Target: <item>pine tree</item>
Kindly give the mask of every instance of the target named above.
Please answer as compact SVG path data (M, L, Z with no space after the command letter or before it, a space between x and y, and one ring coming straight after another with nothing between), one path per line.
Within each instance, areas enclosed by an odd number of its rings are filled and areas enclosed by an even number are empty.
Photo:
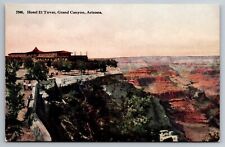
M6 139L10 141L14 141L20 132L21 130L21 123L17 120L17 116L19 112L24 106L23 96L22 96L20 92L22 87L21 84L17 84L16 82L17 78L16 76L16 72L19 68L19 66L16 61L6 62L6 74L5 72L6 78L6 127Z

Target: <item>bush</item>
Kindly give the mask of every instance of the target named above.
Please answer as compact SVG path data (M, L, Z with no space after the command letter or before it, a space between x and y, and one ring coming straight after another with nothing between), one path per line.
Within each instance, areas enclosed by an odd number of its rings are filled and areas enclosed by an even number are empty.
M72 70L73 69L72 62L70 61L59 59L61 60L55 61L54 61L52 65L53 65L53 67L60 71L64 71L68 72Z
M26 58L24 62L24 67L28 69L32 68L34 66L34 62L33 62L32 58Z
M48 70L48 69L44 63L42 62L35 62L32 67L28 69L28 73L25 75L27 79L31 80L32 79L39 81L46 80L47 80Z

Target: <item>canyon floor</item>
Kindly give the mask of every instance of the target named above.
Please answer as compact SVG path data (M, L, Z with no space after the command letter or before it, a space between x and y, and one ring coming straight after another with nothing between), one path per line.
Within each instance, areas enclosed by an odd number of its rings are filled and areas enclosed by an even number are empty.
M219 89L220 81L219 83L220 71L219 57L215 56L209 57L204 57L149 57L117 58L119 67L124 74L129 83L133 84L137 88L142 89L146 92L158 97L173 125L185 134L187 141L217 141L219 138L219 129L220 105L219 101L220 97Z

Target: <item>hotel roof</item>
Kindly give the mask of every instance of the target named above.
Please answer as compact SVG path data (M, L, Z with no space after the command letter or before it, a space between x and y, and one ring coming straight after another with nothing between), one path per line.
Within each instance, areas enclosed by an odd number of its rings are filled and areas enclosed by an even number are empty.
M15 54L36 54L49 53L70 53L72 52L64 51L65 50L59 51L46 51L48 52L40 51L36 46L32 51L28 52L18 53L11 53L8 55Z

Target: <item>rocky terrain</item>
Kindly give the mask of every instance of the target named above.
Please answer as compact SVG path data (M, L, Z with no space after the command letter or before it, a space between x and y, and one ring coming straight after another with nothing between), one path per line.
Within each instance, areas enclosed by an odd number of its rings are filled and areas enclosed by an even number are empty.
M118 58L119 65L129 83L133 84L137 88L143 89L146 92L154 95L159 98L165 109L172 123L178 129L184 133L188 141L215 141L219 139L219 90L219 57L148 57L139 57L135 58ZM133 62L132 64L128 64L129 62Z
M135 88L132 84L128 83L127 79L121 74L109 75L88 81L75 83L75 84L65 87L58 88L56 87L47 91L49 97L47 98L49 102L48 112L43 122L51 135L53 141L79 141L104 142L108 141L115 142L121 141L125 142L129 141L148 142L152 142L159 141L159 134L160 130L172 130L177 135L179 135L179 141L185 141L185 138L182 132L181 132L172 125L165 111L158 98L151 94L147 93L140 89Z

